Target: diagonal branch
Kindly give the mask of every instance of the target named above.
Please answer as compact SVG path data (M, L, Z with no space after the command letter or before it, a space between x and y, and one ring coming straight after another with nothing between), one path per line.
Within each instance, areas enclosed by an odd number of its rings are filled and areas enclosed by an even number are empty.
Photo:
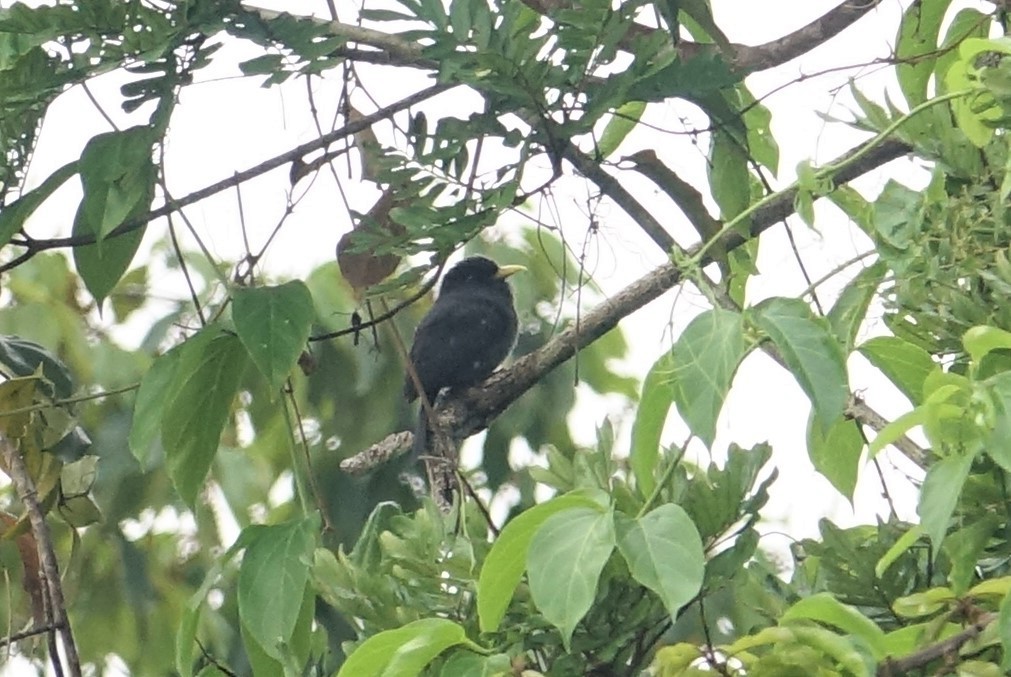
M834 37L878 6L880 0L845 0L836 7L799 29L781 37L760 45L729 44L723 58L743 74L766 70L783 64L808 52ZM438 71L438 61L424 56L421 44L402 40L394 34L346 23L310 17L302 18L327 25L330 33L347 41L371 48L375 51L341 48L335 53L352 59L388 65L412 67ZM681 58L687 60L700 56L708 56L721 49L717 45L680 38L676 47ZM578 4L569 0L521 0L524 4L540 14L549 18L556 10L569 10L577 8ZM635 41L666 30L635 23L620 45L625 51L634 52ZM267 21L280 16L279 12L262 8L246 7Z
M57 561L48 524L38 500L36 487L16 446L4 434L0 432L0 456L4 469L8 472L16 490L27 511L31 528L37 544L45 588L48 593L50 616L46 623L57 630L61 638L70 677L81 677L81 667L66 608ZM55 654L50 657L58 674L62 674L59 655Z
M584 315L577 326L570 326L541 348L520 358L509 368L496 373L483 384L452 397L437 412L440 426L453 431L458 439L463 439L482 430L514 401L542 378L545 374L563 363L618 324L623 318L659 297L682 280L681 270L669 261L631 284ZM908 146L896 141L888 141L863 154L858 161L844 167L835 178L837 183L846 182L909 152ZM794 191L785 191L753 215L751 238L756 236L793 212ZM847 412L872 429L880 430L885 420L864 404L850 408ZM915 461L922 464L925 452L910 441L904 439L898 448ZM740 246L748 240L735 233L728 233L724 241L727 250ZM625 205L630 196L608 195L627 211L637 211L634 205ZM865 151L860 147L845 155L843 159Z
M982 615L979 619L957 634L901 658L887 658L877 665L876 673L877 677L898 677L916 670L918 675L920 670L935 660L954 655L967 643L976 638L997 619L998 614L990 612Z
M435 84L360 119L350 122L344 126L225 179L176 199L167 201L164 205L138 217L128 220L108 234L106 238L116 237L137 230L151 221L164 216L278 168L301 159L308 154L328 146L336 141L350 136L378 122L451 88L449 84ZM92 244L96 241L93 235L61 238L15 241L9 244L25 247L25 251L11 260L0 264L0 273L13 269L39 253L47 250Z
M837 6L798 30L770 42L755 46L737 46L735 64L737 68L748 73L765 70L780 65L800 56L823 44L838 34L878 6L880 0L845 0Z

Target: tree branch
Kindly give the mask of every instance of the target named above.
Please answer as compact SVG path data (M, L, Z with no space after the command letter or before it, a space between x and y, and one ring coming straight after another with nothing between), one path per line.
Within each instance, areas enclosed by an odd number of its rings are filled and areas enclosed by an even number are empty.
M396 113L449 89L454 85L436 84L337 129L241 172L236 173L228 178L174 200L170 200L160 207L134 219L129 219L107 235L106 238L116 237L137 230L153 220L171 213L299 159L312 152L326 147L336 141L352 135ZM0 264L0 273L13 269L40 252L53 249L87 245L95 243L95 237L91 235L40 240L12 240L10 244L24 247L25 251L10 261Z
M463 439L483 429L510 404L548 372L564 362L618 324L621 319L654 300L681 281L681 273L674 263L666 263L619 292L582 317L579 325L568 328L540 349L520 358L509 368L495 374L483 384L450 398L437 412L442 426L455 431L457 439ZM863 155L858 161L844 167L835 177L837 183L847 182L909 152L909 147L897 141L886 141ZM750 237L755 237L793 212L794 191L785 191L753 216ZM885 419L864 405L849 407L849 413L873 429L880 430ZM636 214L642 207L627 193L607 193L606 184L600 188L626 212ZM926 453L910 441L897 447L916 462L922 464ZM724 238L726 251L741 246L749 239L729 232ZM843 156L842 160L864 151L859 146Z
M836 7L805 26L785 36L761 45L753 46L736 45L736 68L749 73L765 70L783 64L808 52L831 39L878 6L880 0L845 0Z
M838 6L796 31L761 45L728 44L728 53L722 54L728 63L743 74L770 69L803 55L838 34L861 18L879 4L879 0L844 0ZM418 68L436 71L439 65L437 61L424 56L421 45L403 40L396 35L351 24L304 16L308 20L327 25L331 34L351 42L374 48L374 52L341 47L335 55L372 63ZM686 60L720 51L720 47L714 44L696 42L681 38L676 47L681 58ZM561 9L572 9L575 3L565 0L521 0L525 5L549 19L552 13ZM620 44L627 51L634 51L633 42L665 30L635 23ZM257 8L247 8L267 21L279 16L280 12Z
M72 677L81 677L81 667L71 627L67 615L57 561L48 524L38 501L36 488L19 451L15 446L4 434L0 432L0 455L5 469L9 474L19 497L25 506L37 545L41 562L43 578L48 594L51 619L46 619L60 634L69 673ZM62 672L59 667L60 657L57 653L49 657L58 673Z
M979 636L987 627L997 619L997 613L985 613L976 622L957 634L942 641L924 648L900 659L887 658L878 665L876 672L877 677L897 677L916 669L924 667L933 661L955 653L965 644Z

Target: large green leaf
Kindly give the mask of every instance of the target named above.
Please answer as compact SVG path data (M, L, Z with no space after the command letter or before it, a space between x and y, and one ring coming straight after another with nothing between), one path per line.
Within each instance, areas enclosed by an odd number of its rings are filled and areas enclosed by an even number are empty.
M617 545L627 563L632 577L659 596L671 617L675 617L680 607L689 602L700 590L705 575L705 556L701 539L692 520L681 506L669 503L661 506L641 517L634 519L617 517L618 538Z
M283 384L306 344L314 316L313 299L308 289L299 279L279 286L237 289L233 294L232 315L238 335L254 363L267 379L270 389L276 392Z
M164 408L172 393L172 388L184 344L183 343L155 359L150 368L143 376L135 399L133 415L128 441L131 452L144 470L150 469L152 460L152 447L160 438Z
M238 605L241 622L264 651L273 658L282 658L282 648L289 644L295 630L314 552L318 520L315 516L282 524L258 527L244 555L238 578Z
M383 631L371 636L350 655L341 667L336 677L411 677L422 674L423 669L445 649L460 644L470 644L462 627L453 621L440 618L419 619L398 629Z
M993 404L992 413L992 423L984 447L987 454L1007 472L1011 472L1011 372L1001 372L987 379L985 383L988 389Z
M79 167L84 193L79 214L82 231L93 234L99 242L141 207L146 210L151 200L151 185L156 175L152 157L153 132L148 126L138 126L123 130L97 135L90 140L82 152Z
M576 625L589 610L596 594L599 576L616 544L613 512L595 507L574 507L551 515L540 527L531 542L527 556L527 567L532 599L544 618L560 631L565 649L570 650L570 641Z
M896 75L901 89L910 107L916 106L926 100L929 82L937 59L940 27L949 6L951 0L935 0L931 2L912 2L903 14L896 41L895 52L898 59L896 66Z
M928 471L922 485L917 511L924 529L933 544L935 557L939 552L964 483L968 476L974 457L973 453L955 453L933 464Z
M622 142L638 123L646 109L646 103L639 101L631 101L622 105L615 111L602 132L597 145L597 152L600 157L605 159L611 156L618 148ZM458 3L462 5L467 3Z
M526 568L528 552L532 540L543 523L551 516L561 511L577 507L592 508L600 506L584 493L575 492L557 497L526 510L506 524L486 557L479 576L477 591L477 608L481 632L493 632L497 630Z
M844 356L841 348L825 320L814 316L807 304L797 299L773 298L763 302L750 311L752 321L772 340L786 364L811 401L818 424L826 431L842 415L849 394Z
M859 351L865 357L898 387L901 392L915 405L922 404L924 397L924 383L928 375L939 368L925 350L905 340L890 336L871 338L859 346Z
M444 663L438 677L499 677L509 674L512 669L512 664L508 655L501 653L486 656L477 654L470 651L462 650L456 652Z
M169 474L180 496L190 505L194 504L197 494L210 468L217 451L220 437L248 360L247 353L237 337L214 326L209 326L187 341L182 349L175 375L171 397L168 401L162 422L162 439Z
M813 415L809 419L807 432L809 458L816 470L832 483L835 488L852 502L858 475L860 457L864 446L864 441L856 422L847 418L840 418L833 423L826 433L815 422Z
M138 249L146 228L139 228L123 235L108 239L101 244L93 244L74 247L73 254L75 265L88 290L99 305L111 292L125 273ZM73 234L77 236L90 234L83 226L79 211L74 223Z
M841 602L831 593L821 592L799 600L783 613L780 622L785 624L799 621L803 622L812 620L832 626L850 635L857 637L866 642L871 649L876 660L882 660L887 654L884 632L871 620L856 608Z
M876 293L888 269L883 261L878 261L859 272L844 289L827 315L828 320L834 334L843 347L844 353L848 354L854 344L857 333L866 315L868 308Z
M726 129L720 128L713 132L708 168L710 184L712 188L713 196L719 206L722 218L728 220L736 216L746 209L750 203L750 194L751 178L748 169L749 160L744 138L733 133L738 130L743 135L743 127L733 127Z
M679 412L694 434L710 446L715 438L717 419L730 389L734 375L746 351L742 316L737 313L714 308L693 319L672 348L674 374L675 396Z
M15 376L26 377L34 375L41 366L44 388L48 396L59 399L68 398L73 394L73 382L68 368L65 363L44 347L35 342L11 335L0 335L0 363Z
M645 497L651 493L655 484L654 474L659 456L660 439L670 408L674 402L676 390L674 379L674 361L671 353L667 352L658 359L651 368L644 379L640 400L631 434L631 447L629 457L629 463L640 491Z
M15 234L20 231L26 221L39 206L47 198L77 172L78 165L77 161L73 161L56 170L35 189L22 195L16 200L0 209L0 247L6 245Z
M127 130L99 135L93 138L84 149L79 164L84 194L74 220L73 231L74 236L92 236L97 239L95 244L74 247L73 253L75 264L89 291L99 304L106 298L126 271L142 240L145 228L141 227L111 239L105 237L129 219L142 217L149 209L154 193L156 170L151 157L152 133L148 127L135 127Z

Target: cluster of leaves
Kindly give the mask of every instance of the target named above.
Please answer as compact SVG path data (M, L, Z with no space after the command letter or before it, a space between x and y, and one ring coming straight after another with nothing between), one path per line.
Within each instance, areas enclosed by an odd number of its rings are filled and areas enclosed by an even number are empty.
M733 585L742 565L754 554L757 538L752 530L772 478L758 479L769 449L733 450L726 467L693 468L690 473L676 455L666 454L653 470L658 489L647 497L628 483L628 468L617 465L611 453L610 430L604 428L597 449L579 451L570 457L553 450L538 477L559 490L559 495L520 514L489 544L486 524L469 508L459 523L429 507L407 517L395 505L379 505L351 553L318 551L313 572L323 598L355 620L365 641L356 647L340 674L377 674L394 669L443 675L501 674L520 661L558 675L634 673L649 661L652 641L705 586L705 595Z

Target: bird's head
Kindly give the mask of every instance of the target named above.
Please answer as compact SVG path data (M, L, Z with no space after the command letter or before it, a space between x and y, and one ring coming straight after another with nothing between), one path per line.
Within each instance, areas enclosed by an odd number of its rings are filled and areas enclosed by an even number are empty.
M464 259L458 263L446 273L440 288L440 294L452 293L460 289L476 286L509 289L504 280L510 276L526 269L519 265L506 265L500 266L490 259L479 256Z

